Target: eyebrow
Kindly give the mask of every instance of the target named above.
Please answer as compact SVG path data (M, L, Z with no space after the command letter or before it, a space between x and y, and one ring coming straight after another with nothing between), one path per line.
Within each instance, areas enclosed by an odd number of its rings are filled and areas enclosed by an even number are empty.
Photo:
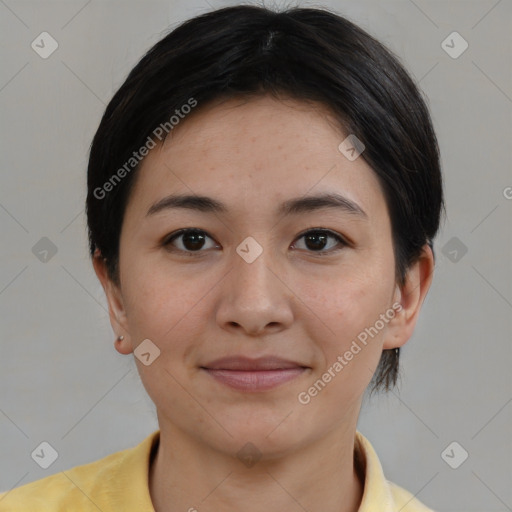
M336 209L368 220L368 217L364 210L355 202L337 193L326 193L317 195L297 198L288 200L282 203L277 212L279 216L287 216L295 214L307 213L322 209ZM194 195L169 195L158 201L151 206L145 216L150 216L165 210L174 209L190 209L202 212L219 213L228 213L228 208L223 203L217 200L206 196Z

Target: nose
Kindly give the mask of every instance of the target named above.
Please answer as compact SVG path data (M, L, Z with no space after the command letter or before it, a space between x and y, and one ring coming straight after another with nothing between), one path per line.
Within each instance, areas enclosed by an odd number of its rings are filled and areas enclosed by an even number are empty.
M240 331L247 335L254 336L259 336L281 331L289 327L293 321L293 293L286 284L286 277L275 262L272 262L268 251L264 251L257 259L250 263L241 258L235 251L233 255L233 264L232 269L223 280L220 292L220 302L217 312L217 322L223 329L235 332Z

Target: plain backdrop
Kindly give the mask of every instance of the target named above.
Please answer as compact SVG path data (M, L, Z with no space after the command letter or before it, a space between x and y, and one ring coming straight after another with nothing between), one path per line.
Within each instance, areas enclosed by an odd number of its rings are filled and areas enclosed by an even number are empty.
M105 297L88 258L84 210L86 169L89 145L108 101L146 50L180 22L207 10L237 3L200 0L166 1L130 1L96 0L42 1L0 0L2 61L0 76L1 144L0 221L2 232L0 282L0 490L6 490L135 445L157 428L155 409L140 383L132 356L121 356L114 350ZM326 6L348 17L382 41L398 55L427 97L441 148L448 214L436 243L436 273L414 336L402 350L402 384L392 392L365 400L357 428L370 439L381 459L386 476L438 511L495 512L512 510L512 342L512 175L511 171L512 111L512 1L375 0L371 1L287 2L291 5ZM45 440L58 451L58 459L46 470L37 466L30 454ZM57 50L45 59L30 46L45 31L59 44Z

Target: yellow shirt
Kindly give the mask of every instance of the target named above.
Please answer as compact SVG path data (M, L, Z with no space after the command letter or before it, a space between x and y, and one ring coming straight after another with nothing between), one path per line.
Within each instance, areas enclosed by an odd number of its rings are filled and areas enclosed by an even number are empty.
M148 478L151 450L157 447L160 431L156 430L137 446L111 454L104 458L38 480L0 494L0 511L8 512L99 512L154 512L148 486ZM407 491L385 479L380 462L371 444L360 432L356 432L355 454L364 469L364 492L359 512L434 512L422 504Z

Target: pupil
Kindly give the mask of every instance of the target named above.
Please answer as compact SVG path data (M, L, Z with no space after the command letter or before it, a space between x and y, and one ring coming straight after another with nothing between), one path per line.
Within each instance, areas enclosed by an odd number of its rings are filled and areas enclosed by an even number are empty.
M311 249L322 249L325 247L326 243L327 237L325 234L321 233L314 233L316 234L311 234L306 236L306 245ZM315 239L319 239L322 241L319 243L315 243ZM310 242L313 241L312 247L307 243Z
M204 242L204 235L200 233L196 232L188 233L183 235L183 243L186 248L190 250L199 249L201 248Z

